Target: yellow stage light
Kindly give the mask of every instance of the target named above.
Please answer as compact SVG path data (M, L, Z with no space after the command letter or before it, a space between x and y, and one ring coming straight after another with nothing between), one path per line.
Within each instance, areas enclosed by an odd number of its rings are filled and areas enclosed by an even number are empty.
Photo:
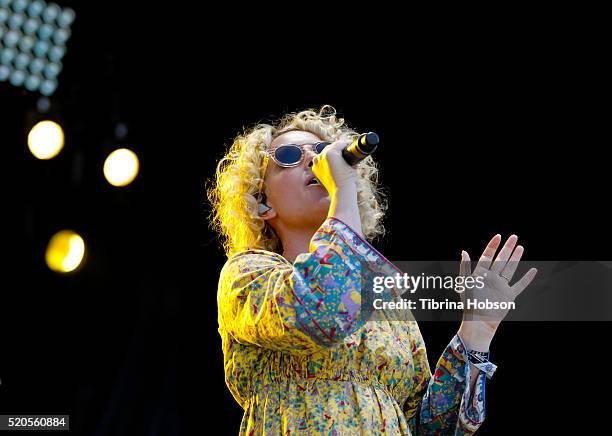
M138 174L139 168L139 160L135 153L128 149L122 148L114 151L107 157L103 169L105 177L110 184L114 186L125 186L132 182Z
M85 251L85 245L83 239L75 232L68 230L62 230L54 235L49 241L46 252L46 262L49 268L57 272L65 273L75 270L80 264L83 258Z
M64 145L64 134L60 125L52 121L41 121L33 127L28 135L28 145L32 154L39 159L45 160L55 157L62 149Z

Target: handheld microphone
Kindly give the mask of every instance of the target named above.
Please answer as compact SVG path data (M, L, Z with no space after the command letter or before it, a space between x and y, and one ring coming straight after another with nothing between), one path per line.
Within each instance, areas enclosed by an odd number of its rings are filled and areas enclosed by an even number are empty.
M369 132L360 135L350 144L342 150L342 156L349 165L354 166L356 165L375 151L379 143L379 138L377 134L373 132Z

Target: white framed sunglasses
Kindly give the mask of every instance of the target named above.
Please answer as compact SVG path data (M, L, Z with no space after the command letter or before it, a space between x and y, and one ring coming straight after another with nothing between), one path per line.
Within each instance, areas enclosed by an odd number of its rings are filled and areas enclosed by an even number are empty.
M265 154L272 158L276 164L282 167L294 167L300 164L304 157L304 153L303 146L308 145L312 145L314 151L318 154L320 154L326 146L330 145L333 142L327 141L320 141L310 144L283 144L271 150L266 150Z

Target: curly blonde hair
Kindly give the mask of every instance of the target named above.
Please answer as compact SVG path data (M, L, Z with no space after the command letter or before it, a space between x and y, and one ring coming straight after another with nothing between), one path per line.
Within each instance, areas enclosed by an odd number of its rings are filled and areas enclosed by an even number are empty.
M228 258L241 251L251 249L262 249L282 254L282 244L272 227L258 215L258 194L264 191L264 152L275 138L288 131L299 130L311 132L323 140L332 141L347 137L354 138L359 134L347 126L343 118L337 117L335 107L324 104L318 111L311 109L286 114L274 123L257 123L234 138L233 142L217 165L214 180L207 180L206 195L213 209L209 217L211 229L220 235L224 250ZM371 155L359 163L357 167L358 176L357 185L358 204L364 237L371 242L374 238L384 235L385 230L382 222L387 206L385 193L378 181L378 168Z

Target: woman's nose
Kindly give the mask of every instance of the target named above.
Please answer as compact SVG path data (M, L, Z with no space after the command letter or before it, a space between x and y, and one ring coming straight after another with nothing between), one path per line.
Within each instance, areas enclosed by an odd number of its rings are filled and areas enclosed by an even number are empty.
M317 153L311 149L304 149L305 157L304 157L307 167L312 167L313 165L313 161L314 155L315 157Z

